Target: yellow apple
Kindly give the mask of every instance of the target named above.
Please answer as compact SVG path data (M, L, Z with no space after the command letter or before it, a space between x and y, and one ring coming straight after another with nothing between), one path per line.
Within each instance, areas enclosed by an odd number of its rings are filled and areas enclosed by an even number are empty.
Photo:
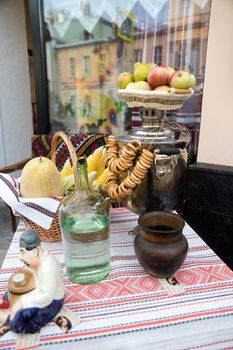
M133 82L133 77L132 73L128 72L122 72L124 73L120 73L117 80L117 85L119 89L125 89L125 88L129 83Z

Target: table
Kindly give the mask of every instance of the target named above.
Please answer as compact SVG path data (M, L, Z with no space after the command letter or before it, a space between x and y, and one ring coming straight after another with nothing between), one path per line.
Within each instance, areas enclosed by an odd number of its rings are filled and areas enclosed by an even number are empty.
M111 271L106 279L94 285L78 285L68 280L65 274L65 304L82 318L78 326L65 334L52 322L41 330L40 349L77 349L84 350L149 349L189 350L194 349L233 349L233 273L199 237L187 224L184 229L189 245L188 255L183 265L176 273L176 277L184 289L183 293L170 296L161 284L159 280L145 273L134 254L133 244L134 236L127 234L137 223L137 216L124 208L111 209ZM18 258L18 245L20 233L25 229L21 222L12 241L0 273L1 282L0 293L4 292L7 286L7 280L15 269L22 266ZM61 241L54 243L43 243L44 247L52 252L64 267L64 261ZM12 331L0 338L0 349L14 349L16 335Z

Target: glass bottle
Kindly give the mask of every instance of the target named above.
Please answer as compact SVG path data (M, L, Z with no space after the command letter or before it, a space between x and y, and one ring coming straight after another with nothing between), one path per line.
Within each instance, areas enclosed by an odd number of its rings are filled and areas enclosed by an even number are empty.
M85 284L90 284L95 283L101 280L108 274L110 267L109 216L109 209L108 204L102 195L101 191L97 192L90 189L88 181L87 170L87 163L85 158L78 159L78 174L76 187L76 191L63 202L60 207L60 221L65 257L65 263L68 278L76 283Z

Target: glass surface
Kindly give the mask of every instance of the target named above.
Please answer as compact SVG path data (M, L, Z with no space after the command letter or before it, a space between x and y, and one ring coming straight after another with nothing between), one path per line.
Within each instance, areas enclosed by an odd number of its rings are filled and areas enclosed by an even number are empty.
M211 0L79 0L44 0L44 21L49 34L46 41L47 67L49 86L50 116L51 127L53 132L61 129L67 132L82 133L86 132L93 133L98 132L120 134L141 122L137 110L130 110L121 100L119 96L116 81L120 72L133 70L133 63L138 61L172 66L176 69L190 69L197 78L195 93L178 112L167 113L167 120L175 120L191 129L192 139L189 150L195 155L197 151L200 123L206 51Z
M87 162L83 159L78 159L78 175L77 190L61 204L59 211L60 222L62 235L65 259L66 272L69 279L77 283L84 284L88 284L95 283L103 279L108 273L110 268L109 215L109 210L108 205L100 193L95 192L89 188L87 173Z

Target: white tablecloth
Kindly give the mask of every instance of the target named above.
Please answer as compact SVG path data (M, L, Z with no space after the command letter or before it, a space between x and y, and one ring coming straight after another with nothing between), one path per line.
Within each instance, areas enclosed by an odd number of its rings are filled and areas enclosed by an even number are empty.
M189 243L189 249L187 257L183 265L176 273L176 277L184 289L184 293L170 296L157 279L147 274L140 265L134 253L133 243L134 237L127 234L137 223L137 216L123 208L111 210L111 271L106 279L94 285L79 285L69 281L65 274L65 304L75 313L81 317L81 321L77 327L65 334L52 322L41 330L40 349L88 349L115 350L138 349L142 350L151 349L175 350L208 349L233 349L233 273L197 235L187 224L184 231ZM15 269L22 266L18 258L19 249L18 244L20 234L25 227L20 224L11 244L0 273L1 282L0 290L1 294L7 289L7 280ZM61 242L42 244L56 257L64 267L64 256ZM16 336L12 331L0 338L0 349L14 349Z

